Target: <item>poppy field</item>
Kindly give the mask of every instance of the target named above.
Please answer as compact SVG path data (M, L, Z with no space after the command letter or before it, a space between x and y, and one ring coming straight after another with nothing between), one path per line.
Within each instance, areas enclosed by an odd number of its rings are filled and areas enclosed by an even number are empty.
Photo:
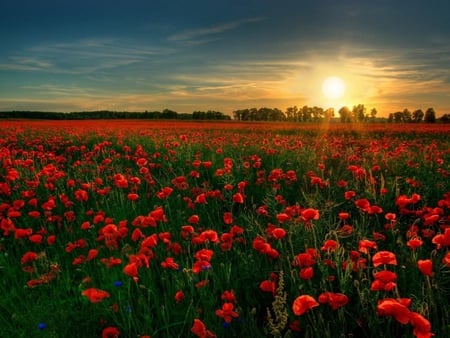
M450 336L450 126L439 124L309 124L217 122L117 121L51 121L3 120L0 141L0 337L430 337Z

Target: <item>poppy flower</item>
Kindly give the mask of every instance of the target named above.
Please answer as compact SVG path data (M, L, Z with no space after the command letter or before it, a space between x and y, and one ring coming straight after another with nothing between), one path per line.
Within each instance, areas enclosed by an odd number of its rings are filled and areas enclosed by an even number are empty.
M418 260L417 264L420 271L423 275L431 277L433 273L433 268L431 259L427 259L425 260Z
M339 247L339 243L337 241L333 240L326 240L322 246L321 249L321 251L333 252Z
M386 298L378 301L377 310L377 314L380 316L393 316L398 322L402 324L406 324L409 322L410 314L410 310L402 303L395 299L390 298Z
M236 298L233 290L227 290L223 292L221 296L221 299L231 303L236 303Z
M397 265L397 262L395 254L389 251L379 251L372 257L373 267L377 267L381 265Z
M286 231L282 228L274 228L272 232L271 233L272 237L276 239L283 239L286 235Z
M407 241L406 245L412 250L416 250L418 248L423 245L423 241L419 238L418 237L414 237Z
M176 292L174 298L177 304L178 303L179 303L184 300L185 296L182 290L180 290Z
M319 306L319 304L312 296L308 295L301 295L295 299L292 305L292 309L294 314L298 316L299 316L310 310L315 307Z
M437 249L439 249L442 247L449 247L450 245L450 227L446 227L448 228L445 228L444 234L439 234L433 237L432 239L432 243L435 244Z
M260 283L259 288L264 292L271 292L274 296L276 292L276 284L274 281L270 280L265 280Z
M318 210L310 208L306 209L301 212L301 219L306 222L313 220L318 220L320 216Z
M309 266L311 267L306 267L301 269L299 273L299 277L304 280L308 280L313 278L314 276L314 271L313 267Z
M118 328L116 327L107 327L103 329L102 334L102 338L118 338L120 334L120 332Z
M106 291L99 289L93 288L89 288L85 290L83 290L81 294L86 297L87 297L90 302L95 303L102 302L105 298L109 298L110 296L110 294Z
M244 202L244 198L242 194L241 193L237 193L232 196L233 203L234 202L239 204L243 204Z
M348 303L349 299L348 298L345 294L339 293L327 292L323 292L325 293L320 294L318 298L318 302L322 304L327 304L333 309L331 310L336 310L344 306Z
M450 252L449 252L443 257L442 262L445 265L443 266L450 267Z
M166 269L178 270L179 269L179 265L176 263L172 257L167 257L162 263L161 261L161 266Z
M215 338L216 336L211 331L207 330L207 329L204 323L200 320L196 318L194 321L193 325L191 328L191 332L195 335L200 338Z
M433 336L434 334L430 332L431 330L431 325L429 321L417 312L411 312L410 315L410 323L413 327L413 333L416 337L423 338L429 338Z
M238 318L239 316L239 314L234 311L234 304L232 303L227 302L223 304L222 308L215 311L215 312L217 316L222 318L226 323L230 323L231 322L233 318Z

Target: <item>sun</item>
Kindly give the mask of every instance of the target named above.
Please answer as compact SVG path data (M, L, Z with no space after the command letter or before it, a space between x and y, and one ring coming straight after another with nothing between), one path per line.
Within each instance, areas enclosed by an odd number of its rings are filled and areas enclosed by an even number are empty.
M338 99L342 97L344 95L346 88L344 81L340 78L336 76L330 76L325 79L322 84L322 91L326 98L331 99Z

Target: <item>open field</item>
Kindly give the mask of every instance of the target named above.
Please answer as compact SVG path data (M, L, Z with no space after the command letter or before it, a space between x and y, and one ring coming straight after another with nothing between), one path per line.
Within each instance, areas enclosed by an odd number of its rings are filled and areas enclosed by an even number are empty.
M298 124L274 123L134 121L47 121L3 120L0 143L0 337L388 337L449 337L450 331L450 126L437 124Z

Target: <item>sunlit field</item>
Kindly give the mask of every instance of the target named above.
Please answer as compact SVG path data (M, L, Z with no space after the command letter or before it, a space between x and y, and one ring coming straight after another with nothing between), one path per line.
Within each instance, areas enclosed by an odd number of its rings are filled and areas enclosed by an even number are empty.
M223 122L219 123L120 121L2 121L0 140L0 337L413 337L450 337L450 126L435 124L282 124Z

